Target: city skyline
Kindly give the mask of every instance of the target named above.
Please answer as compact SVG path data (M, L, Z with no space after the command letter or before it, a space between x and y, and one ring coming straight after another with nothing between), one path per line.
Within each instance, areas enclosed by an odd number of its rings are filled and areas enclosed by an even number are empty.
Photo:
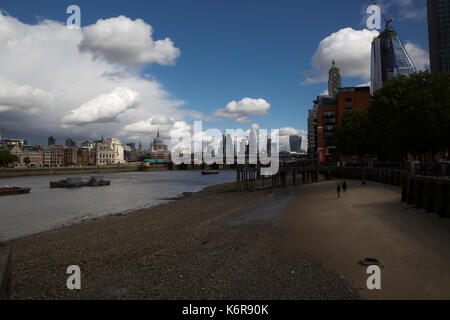
M170 132L191 130L193 120L204 120L206 128L230 129L241 128L246 130L255 123L262 128L282 128L284 145L289 145L288 135L300 135L303 139L302 149L306 149L307 111L318 94L326 93L329 67L333 58L342 75L343 86L356 86L366 84L370 79L370 42L379 32L366 30L363 12L370 2L354 0L344 9L331 1L320 1L316 4L297 4L287 2L273 10L273 4L259 2L257 13L251 4L211 4L199 2L184 12L187 17L196 17L195 7L207 8L209 15L198 20L180 19L180 13L176 12L170 17L168 5L138 2L126 7L117 2L93 6L86 2L80 1L82 30L68 30L65 25L67 3L48 1L39 5L29 4L18 7L16 2L4 1L1 6L0 26L13 30L3 40L17 40L18 47L3 48L1 86L7 94L0 95L0 128L6 128L6 136L26 138L35 144L43 144L49 135L53 135L59 140L71 137L78 141L104 136L119 137L124 143L141 141L145 144L160 130L163 137L167 138ZM398 18L394 25L419 71L428 68L428 37L423 9L426 3L420 0L402 4L398 0L379 3L392 10ZM96 41L104 39L104 30L116 30L115 47L111 48ZM305 13L320 10L323 24L314 28L306 27L314 21ZM31 54L30 65L16 66L10 59ZM281 15L285 17L285 23L269 24L260 22L259 16L278 20ZM139 45L131 46L124 26L129 26ZM37 63L46 56L50 56L52 63ZM227 17L233 17L233 26L227 25ZM184 8L184 4L175 2L177 8ZM183 30L189 25L195 33Z

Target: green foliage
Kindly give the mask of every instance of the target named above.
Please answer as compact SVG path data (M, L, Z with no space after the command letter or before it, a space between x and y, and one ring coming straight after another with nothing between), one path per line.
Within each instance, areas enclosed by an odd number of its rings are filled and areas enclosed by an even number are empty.
M29 157L25 157L23 160L24 163L27 167L31 162L31 161Z
M16 156L7 151L0 151L0 167L5 167L15 163L19 161L19 158Z
M342 128L336 129L335 140L338 151L345 155L360 155L369 153L375 154L380 158L395 160L405 160L408 154L417 155L433 155L437 152L444 152L450 148L450 75L445 74L433 75L427 71L414 74L409 77L400 76L384 84L383 88L376 92L367 111L367 117L362 113L351 111L345 113L342 119ZM353 146L347 146L353 141ZM363 129L367 124L367 130Z
M367 109L363 109L359 110L350 110L345 112L342 117L340 126L336 128L333 137L338 152L343 155L348 156L356 155L363 156L371 153L372 147L372 142L369 121L369 113Z

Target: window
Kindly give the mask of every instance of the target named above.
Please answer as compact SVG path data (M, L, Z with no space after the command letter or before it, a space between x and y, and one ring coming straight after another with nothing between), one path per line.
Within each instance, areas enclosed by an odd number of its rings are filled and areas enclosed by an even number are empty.
M345 109L352 109L352 98L346 98L345 101Z

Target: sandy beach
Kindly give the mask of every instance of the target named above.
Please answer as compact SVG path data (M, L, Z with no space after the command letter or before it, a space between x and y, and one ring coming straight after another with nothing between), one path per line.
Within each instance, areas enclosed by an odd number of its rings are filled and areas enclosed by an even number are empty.
M112 216L37 235L12 242L14 248L12 271L12 299L348 299L357 298L355 291L336 273L321 266L316 260L293 247L287 240L287 228L280 223L280 214L297 193L297 189L283 190L275 194L270 190L251 193L234 193L232 184L227 186L213 187L166 204L125 215ZM71 291L66 288L66 268L70 265L79 265L81 269L82 289L78 291Z
M302 186L299 195L290 203L283 216L286 224L290 226L291 240L296 243L299 249L319 259L324 267L330 268L339 274L358 290L358 295L366 299L450 299L450 220L441 220L436 215L401 203L400 188L369 182L367 186L361 186L360 181L347 181L349 188L348 193L341 193L341 199L337 199L336 188L337 181L329 181L316 184ZM367 279L366 268L357 263L364 258L374 258L379 260L381 265L381 290L368 291L366 284Z
M327 181L315 184L249 193L237 193L233 191L233 184L211 187L166 204L124 215L116 215L29 237L10 243L14 248L12 290L12 299L302 299L450 299L450 221L401 204L399 188L370 183L363 188L357 181L348 181L349 190L338 200L335 189L337 181ZM369 291L366 286L366 268L357 263L363 258L378 258L382 269L382 290ZM66 288L66 268L70 265L79 265L82 273L82 290L72 292Z

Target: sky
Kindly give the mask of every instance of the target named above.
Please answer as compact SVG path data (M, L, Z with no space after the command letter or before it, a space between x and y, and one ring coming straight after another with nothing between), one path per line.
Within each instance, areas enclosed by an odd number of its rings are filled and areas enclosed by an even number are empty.
M286 142L288 135L302 135L306 149L307 112L317 95L327 93L327 75L333 59L341 71L344 86L368 85L370 68L370 43L379 31L368 30L366 10L371 1L355 0L278 1L244 0L85 1L40 1L2 0L0 6L0 128L4 128L6 137L28 139L34 144L45 144L48 136L54 136L61 145L68 136L79 142L105 137L119 137L124 143L141 142L147 147L159 129L166 142L172 136L193 132L193 121L203 121L203 130L216 128L225 133L227 129L249 128L280 129L281 140ZM426 0L375 0L383 9L383 15L395 17L393 25L404 43L418 70L429 69L428 34L426 18ZM69 29L65 23L70 15L66 12L69 5L78 5L81 11L81 29Z

